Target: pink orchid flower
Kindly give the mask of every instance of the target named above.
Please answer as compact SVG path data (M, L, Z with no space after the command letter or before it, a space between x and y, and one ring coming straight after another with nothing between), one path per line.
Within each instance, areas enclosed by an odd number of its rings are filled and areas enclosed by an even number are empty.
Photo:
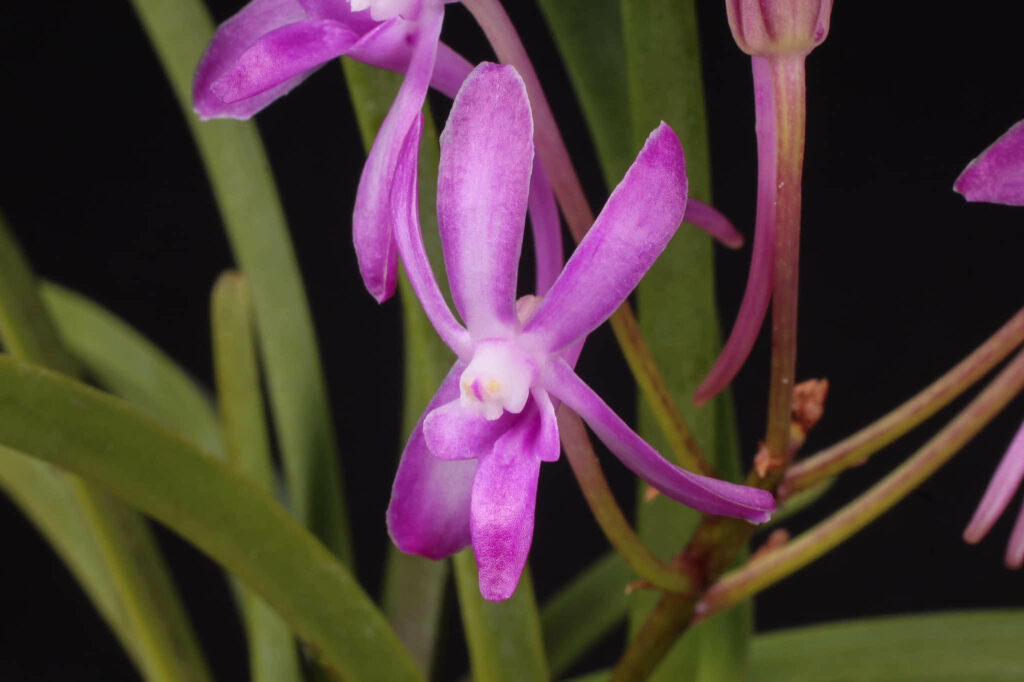
M559 401L578 413L608 448L628 467L666 495L704 512L763 522L776 507L771 493L694 474L669 463L624 423L572 369L583 340L622 303L663 250L683 218L688 198L683 151L674 132L664 123L656 129L563 270L539 263L539 295L516 300L517 275L534 158L533 121L524 83L512 67L485 63L477 67L459 90L442 138L437 207L444 255L454 305L465 326L459 323L445 302L427 259L419 226L415 169L421 121L413 125L401 152L391 199L397 246L415 291L438 334L458 357L408 441L396 477L387 516L389 532L399 549L438 560L472 544L477 561L481 594L488 600L506 600L517 587L532 541L539 463L558 459L561 450L555 412Z

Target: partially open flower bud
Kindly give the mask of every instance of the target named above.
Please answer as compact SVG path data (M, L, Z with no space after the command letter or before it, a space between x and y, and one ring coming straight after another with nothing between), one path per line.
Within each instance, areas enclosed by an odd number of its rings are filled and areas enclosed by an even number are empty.
M728 19L734 38L741 49L752 56L766 57L788 55L804 56L823 41L828 33L833 0L726 0Z

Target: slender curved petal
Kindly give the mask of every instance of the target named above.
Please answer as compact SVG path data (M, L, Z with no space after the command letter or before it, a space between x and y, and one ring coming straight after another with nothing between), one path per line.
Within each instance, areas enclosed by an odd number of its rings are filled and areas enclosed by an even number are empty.
M1024 508L1018 516L1011 534L1004 559L1007 567L1013 569L1020 569L1024 564Z
M744 243L744 238L736 229L728 218L714 208L698 200L690 198L687 203L685 214L683 220L705 232L728 248L735 249L741 248Z
M417 181L418 153L423 124L423 114L418 112L409 131L399 154L390 199L395 241L414 291L426 314L444 342L460 356L468 359L472 352L468 333L459 325L444 299L433 273L423 241L420 225Z
M773 496L769 492L691 473L668 462L625 424L603 400L598 396L563 361L552 359L541 378L546 389L581 416L605 445L630 469L664 494L703 513L732 516L757 523L765 522L776 507Z
M758 185L754 243L750 269L744 294L737 317L724 348L708 375L695 391L694 403L701 405L722 391L734 378L750 354L766 316L772 293L776 234L775 196L776 192L777 158L774 99L769 65L765 59L754 57L752 61L756 114L756 130L758 157Z
M516 326L514 305L518 263L521 249L533 155L533 125L529 103L522 80L511 66L481 64L468 77L456 97L442 137L437 202L440 234L454 302L470 333L476 338L499 334Z
M1024 424L1022 424L997 468L975 513L964 532L964 539L970 543L977 543L987 534L1008 505L1024 478Z
M210 88L215 81L230 69L235 60L261 36L283 26L307 19L307 15L300 3L295 0L253 0L219 27L199 63L193 83L193 95L194 109L202 120L218 117L247 119L274 100L288 92L302 81L306 74L293 77L250 99L225 105Z
M687 194L684 154L677 137L668 125L662 123L649 137L643 149L568 262L564 270L535 314L524 327L524 332L533 336L546 351L560 350L595 329L622 303L665 248L684 216Z
M528 205L534 245L536 272L536 286L535 291L538 296L544 296L556 280L563 267L564 259L561 229L558 210L551 185L539 157L534 158Z
M359 183L353 217L353 238L359 266L366 287L376 300L383 301L393 294L397 276L397 255L393 247L389 202L391 183L401 149L407 134L423 104L429 85L443 17L442 6L427 5L423 12L419 30L414 36L416 42L405 79L380 129L368 156Z
M211 91L223 102L229 104L258 95L286 81L304 74L330 59L344 54L358 39L358 35L342 23L331 20L307 20L289 24L264 34L240 55L230 67L211 84Z
M458 398L427 413L423 423L423 430L427 446L436 457L447 460L453 460L483 457L491 451L496 440L518 422L523 416L505 412L499 419L489 420L481 413L469 410L462 406L460 400Z
M479 587L482 595L486 600L497 601L509 598L517 586L531 546L540 462L533 452L539 426L539 418L521 420L495 443L493 452L480 460L473 486L470 516L472 542L479 571Z
M535 446L535 456L541 460L550 462L557 461L560 455L561 449L556 413L556 406L546 391L539 387L535 387L530 390L533 401L533 409L536 413L539 420L538 431Z
M388 530L396 546L403 551L437 559L449 556L470 544L470 498L477 467L477 460L449 461L438 459L428 449L423 434L423 418L410 437L402 456L393 486L391 498L387 512ZM458 397L458 378L467 365L457 361L442 383L425 414Z
M955 182L954 189L971 202L985 202L1018 206L1024 206L1024 120L1013 126L969 164Z

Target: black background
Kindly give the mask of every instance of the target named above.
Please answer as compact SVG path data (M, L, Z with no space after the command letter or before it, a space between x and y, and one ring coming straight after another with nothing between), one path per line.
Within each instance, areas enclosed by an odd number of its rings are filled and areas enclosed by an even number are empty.
M906 399L985 339L1021 305L1024 209L967 204L949 188L964 165L1024 114L1018 20L978 3L940 12L932 4L842 2L834 9L831 35L808 59L808 114L798 378L827 376L833 383L826 414L804 452L832 443ZM211 378L207 293L219 273L233 264L208 187L177 105L127 2L7 3L0 7L0 205L40 275L82 291L131 322L206 383ZM377 305L364 293L356 271L348 222L363 156L338 65L330 64L257 118L276 173L315 317L347 476L347 493L361 523L355 529L361 581L375 594L387 541L383 517L399 442L400 342L398 304ZM1007 571L1000 562L1016 505L979 547L967 547L959 536L1024 411L1019 399L949 465L884 518L832 553L758 599L758 630L858 616L938 609L1024 605L1024 576ZM138 679L127 660L60 562L9 502L0 502L4 547L0 573L0 679ZM723 3L709 0L699 4L716 204L749 235L754 213L755 163L749 61L730 40ZM532 564L542 600L605 547L563 462L543 470ZM169 533L162 535L218 680L244 679L244 644L218 569ZM533 2L507 2L541 75L595 208L606 194L564 72ZM797 532L877 479L927 438L955 407L841 479L823 503L789 524ZM753 453L763 428L768 346L763 339L735 384L744 453ZM632 408L630 381L608 332L600 331L587 346L580 370L617 408ZM718 287L725 328L730 325L742 294L749 255L718 251ZM491 57L467 13L453 4L443 37L474 61ZM616 489L630 506L632 480L611 464ZM454 639L446 669L458 675L466 655ZM210 3L218 21L238 8L235 0Z

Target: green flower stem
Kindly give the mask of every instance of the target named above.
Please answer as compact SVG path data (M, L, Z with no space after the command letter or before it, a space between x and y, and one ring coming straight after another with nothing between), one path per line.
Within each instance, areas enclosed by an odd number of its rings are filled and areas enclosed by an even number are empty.
M220 277L214 287L211 302L211 314L214 362L218 399L229 463L269 494L274 495L276 477L273 467L269 433L266 425L252 317L250 292L245 278L237 272L227 272ZM260 597L243 588L241 601L248 644L251 679L255 682L301 682L303 676L297 646L287 625Z
M829 517L779 549L754 558L740 569L726 575L708 591L700 606L701 616L704 617L745 599L799 570L852 536L891 508L946 463L1024 388L1024 352L1020 352L986 388L961 412L914 454L877 484Z
M524 80L533 110L536 148L544 164L557 199L574 239L579 242L593 223L594 218L536 73L515 29L498 0L463 0L463 4L473 15L484 32L500 60L515 67ZM680 465L689 470L710 475L712 469L675 404L665 381L649 348L645 342L631 307L626 301L610 318L610 324L636 381L665 435L672 452Z
M772 344L768 420L765 442L772 459L784 466L788 461L793 389L795 380L797 341L798 274L802 181L806 115L805 70L803 56L768 58L774 97L777 167L776 195L774 204L776 215L776 235L772 308ZM777 485L782 471L770 472L762 484L765 489L772 489Z
M192 110L191 87L194 69L213 34L213 23L201 0L131 0L170 81L207 172L235 258L250 282L269 401L285 470L289 504L300 521L349 565L354 563L351 536L344 499L340 462L314 327L288 228L267 157L254 122L239 121L200 121Z
M178 680L211 680L210 674L172 578L146 520L105 491L4 447L0 453L0 482L39 527L68 564L147 680L154 682L174 682ZM0 336L13 357L77 376L81 366L67 353L38 293L36 280L12 235L0 219Z
M611 545L623 556L632 569L653 587L668 592L680 593L692 591L695 583L683 570L684 564L678 568L665 564L647 548L636 534L621 511L603 474L596 456L591 446L582 420L563 404L558 411L558 424L563 446L572 469L594 516Z
M789 497L864 461L873 454L914 428L960 395L1005 358L1024 341L1024 309L1022 309L971 354L926 388L891 412L854 434L816 454L795 464L787 471L779 490L781 497Z

